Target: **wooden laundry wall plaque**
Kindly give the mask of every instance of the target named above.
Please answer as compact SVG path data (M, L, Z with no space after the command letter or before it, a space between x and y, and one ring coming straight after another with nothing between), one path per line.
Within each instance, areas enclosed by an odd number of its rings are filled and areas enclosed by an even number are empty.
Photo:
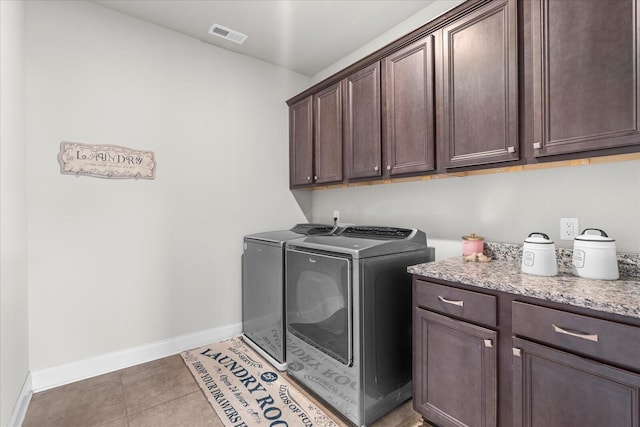
M143 151L115 145L95 145L62 141L60 145L60 151L58 157L61 173L79 176L79 175L111 179L154 179L156 166L154 151Z

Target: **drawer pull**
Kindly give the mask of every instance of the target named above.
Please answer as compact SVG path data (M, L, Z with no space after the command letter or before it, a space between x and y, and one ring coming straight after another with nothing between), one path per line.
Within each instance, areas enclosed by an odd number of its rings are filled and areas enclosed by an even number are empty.
M464 301L460 300L461 301L456 301L445 299L444 297L440 296L438 296L438 299L442 302L449 304L454 305L461 307L463 307L464 303Z
M553 324L552 324L554 331L554 332L563 334L583 339L595 342L598 342L598 335L596 334L589 334L577 332L575 332L563 329Z

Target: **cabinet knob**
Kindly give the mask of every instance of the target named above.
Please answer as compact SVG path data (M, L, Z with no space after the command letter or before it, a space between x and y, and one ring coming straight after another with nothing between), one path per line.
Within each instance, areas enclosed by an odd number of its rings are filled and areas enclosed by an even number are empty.
M309 175L307 178L307 181L311 181L311 177Z
M514 153L515 151L515 147L513 146L509 146L507 149L508 153Z
M374 171L378 171L379 169L378 165L377 167L376 165L374 168Z
M491 339L484 339L484 346L488 348L492 348L493 347L493 343Z
M533 143L533 148L536 149L541 149L541 143L539 142L535 142L537 143Z
M314 176L314 181L317 181L318 177L316 176L318 175Z
M521 349L517 348L512 348L512 350L513 356L517 357L521 357Z
M390 171L391 170L391 166L389 165L387 165L387 170Z

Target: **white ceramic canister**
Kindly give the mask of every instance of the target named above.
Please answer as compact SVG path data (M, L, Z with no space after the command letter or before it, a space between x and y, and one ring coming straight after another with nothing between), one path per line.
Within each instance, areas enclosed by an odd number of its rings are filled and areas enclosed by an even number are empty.
M538 232L532 232L525 240L523 246L523 253L521 265L521 271L524 273L541 276L554 276L558 273L556 251L554 242L550 240L547 234Z
M572 268L572 273L580 277L604 280L615 280L619 278L619 271L618 266L615 240L609 237L602 229L589 228L584 230L580 235L575 237L573 249Z
M462 236L462 242L463 256L467 256L474 253L479 254L483 253L484 245L484 237L475 235L473 232L471 235L466 236Z

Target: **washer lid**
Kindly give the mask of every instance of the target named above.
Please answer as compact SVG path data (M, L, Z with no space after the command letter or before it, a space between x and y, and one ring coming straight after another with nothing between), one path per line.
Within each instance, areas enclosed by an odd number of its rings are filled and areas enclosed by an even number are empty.
M391 227L349 227L335 235L325 235L309 236L287 242L288 247L306 248L329 252L348 254L355 258L363 258L426 249L427 245L426 236L424 232L414 229L402 229Z
M259 233L254 234L245 236L244 239L246 241L254 241L268 243L278 245L283 245L287 241L303 237L303 235L298 233L293 232L289 230L280 230L278 231L274 231Z
M258 233L245 236L245 240L251 240L278 244L282 245L284 242L306 236L307 235L314 235L319 234L328 233L334 228L330 225L322 224L298 224L289 230L281 230Z

